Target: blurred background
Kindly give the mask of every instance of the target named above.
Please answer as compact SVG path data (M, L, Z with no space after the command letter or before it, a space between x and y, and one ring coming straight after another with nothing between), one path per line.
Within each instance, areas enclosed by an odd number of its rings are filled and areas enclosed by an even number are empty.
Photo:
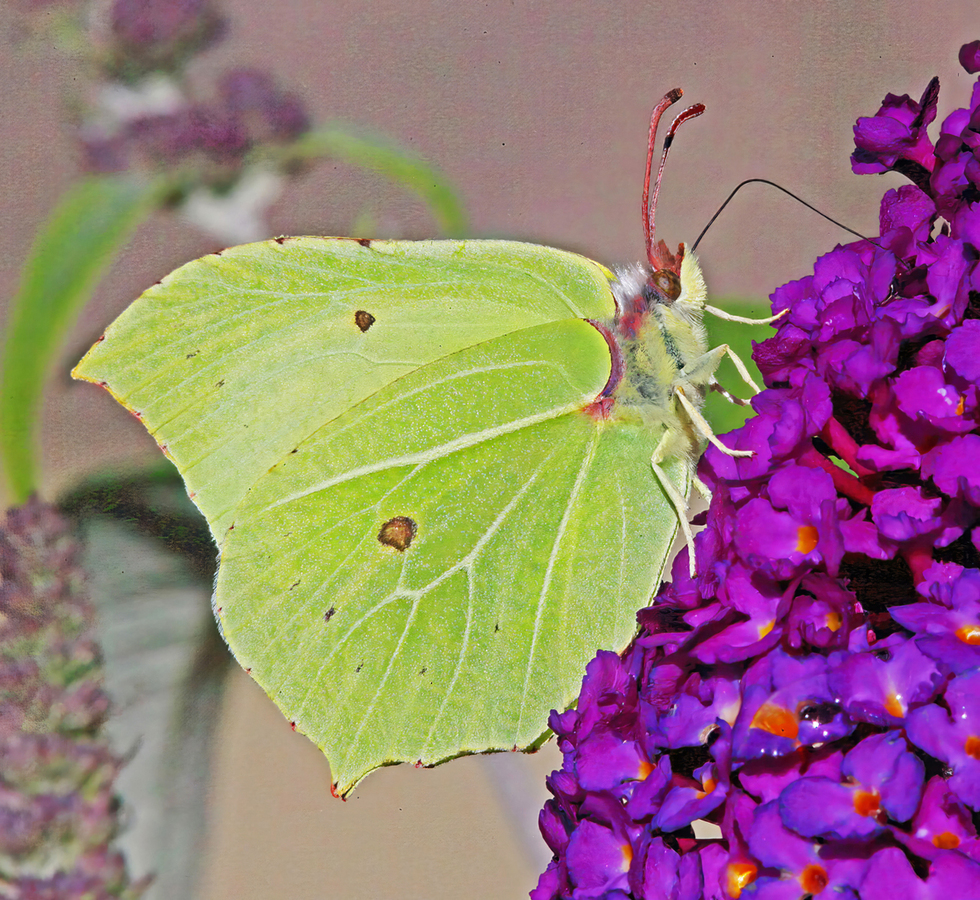
M307 129L332 126L386 139L436 169L455 190L469 222L453 226L471 236L515 238L575 250L611 266L643 256L640 197L650 109L675 85L708 111L679 131L666 172L656 221L668 244L692 240L738 181L752 177L773 179L864 234L876 234L878 200L892 178L851 175L852 124L859 115L874 115L886 91L918 98L932 75L940 77L939 119L968 100L973 81L956 63L959 46L980 36L975 3L959 0L938 7L909 2L734 3L564 2L393 0L356 4L309 0L216 0L206 3L172 0L172 6L205 9L213 29L179 65L193 96L235 102L230 69L265 73L274 79L279 117L269 146L284 146ZM153 599L138 627L114 607L102 608L110 678L119 678L120 749L136 752L122 783L135 873L183 865L189 851L200 861L199 898L521 897L534 885L548 853L533 836L546 773L561 763L553 746L534 756L460 760L430 772L402 766L373 773L345 803L330 797L328 764L236 667L227 676L227 690L190 709L174 687L225 672L198 648L210 627L207 591L197 577L132 538L97 533L95 593L123 592ZM352 233L404 238L440 237L448 223L407 186L340 152L284 161L274 181L250 183L234 209L194 205L184 187L179 208L159 209L142 220L59 345L44 395L38 459L42 495L57 501L99 474L136 472L159 463L158 449L139 424L94 386L71 382L67 373L109 322L149 285L192 258L251 236ZM138 168L147 158L113 143L124 99L105 90L108 82L142 83L158 60L135 72L118 60L93 67L84 35L106 36L112 2L5 0L0 11L0 185L0 299L14 297L37 230L82 171ZM743 190L705 238L698 252L713 296L763 300L777 285L810 272L814 258L848 236L769 187ZM216 732L196 781L180 782L166 748L174 717L206 716ZM208 800L204 832L167 818L174 806ZM140 645L161 606L167 609L174 646ZM194 847L177 847L159 834L185 827ZM144 102L168 104L166 90ZM81 30L64 23L83 15Z

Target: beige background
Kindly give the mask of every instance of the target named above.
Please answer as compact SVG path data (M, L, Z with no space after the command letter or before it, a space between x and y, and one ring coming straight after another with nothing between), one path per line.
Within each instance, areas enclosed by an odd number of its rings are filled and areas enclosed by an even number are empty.
M610 265L642 255L639 197L649 108L675 84L709 111L682 129L667 169L658 232L670 242L691 240L738 180L757 175L776 180L860 230L875 231L878 196L898 179L852 176L848 164L854 118L874 113L886 90L918 96L933 73L941 77L940 116L966 101L973 81L955 62L959 45L980 36L976 2L718 2L464 2L460 0L350 2L225 0L232 35L198 63L202 75L234 63L267 66L304 95L317 121L344 120L393 136L440 166L460 188L472 218L472 234L525 239L578 250ZM329 797L327 765L314 748L289 730L258 689L236 673L226 706L214 787L216 819L207 853L206 898L519 897L537 878L499 799L500 768L466 759L432 772L392 768L369 777L346 805ZM158 452L137 423L91 386L69 383L66 371L109 320L145 287L176 266L213 248L213 242L162 214L141 228L123 260L106 279L70 340L48 394L43 439L46 490L52 496L88 471L149 460ZM75 173L75 155L60 107L66 69L51 52L16 47L9 0L0 8L0 129L0 247L0 296L10 297L34 230ZM750 188L728 209L699 250L711 290L718 295L764 295L784 280L806 274L815 256L847 236L772 190ZM434 226L425 211L399 188L329 162L293 184L274 210L270 233L343 233L366 207L380 221L379 236L429 237ZM553 757L525 762L532 782L555 762Z

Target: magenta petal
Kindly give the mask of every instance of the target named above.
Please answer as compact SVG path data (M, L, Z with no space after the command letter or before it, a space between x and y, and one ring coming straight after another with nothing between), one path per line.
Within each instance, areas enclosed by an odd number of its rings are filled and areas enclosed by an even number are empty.
M610 829L591 821L586 820L580 824L570 838L566 854L569 879L575 890L575 896L582 898L602 898L611 890L626 888L631 852L629 846L615 836Z
M959 61L961 66L965 69L968 74L974 74L980 71L980 41L973 41L961 46L959 53Z
M861 885L860 895L863 900L933 900L933 895L915 873L902 851L896 848L886 848L873 855Z

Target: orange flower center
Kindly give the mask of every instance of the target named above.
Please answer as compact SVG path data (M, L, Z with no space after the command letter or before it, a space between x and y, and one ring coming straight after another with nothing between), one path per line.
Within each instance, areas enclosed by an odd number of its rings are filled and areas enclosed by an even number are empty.
M880 811L880 795L877 790L873 789L870 791L856 791L853 798L853 804L856 812L862 816L874 816Z
M956 849L960 843L959 837L947 831L932 837L932 843L939 849Z
M706 776L702 781L702 790L697 792L697 799L701 799L714 791L716 784L715 780L709 776Z
M623 859L621 870L624 872L629 870L632 861L633 855L632 847L630 843L624 843L621 847L621 851Z
M804 891L809 894L814 895L821 893L828 883L829 879L827 872L820 866L816 864L811 864L804 869L800 876L800 881Z
M750 863L744 862L742 863L731 863L727 866L726 875L726 886L727 892L734 900L738 900L742 890L756 879L758 868Z
M980 759L980 736L975 735L971 735L967 737L964 745L964 749L967 755L975 759Z
M892 693L888 695L885 704L885 709L889 714L898 718L903 718L905 714L905 711L899 698L896 694Z
M798 723L794 715L789 710L766 702L756 713L751 723L751 727L758 728L775 735L795 739L798 734Z
M811 525L798 527L798 536L797 549L800 553L807 554L811 552L817 545L819 537L817 528Z
M969 645L980 645L980 626L972 624L961 626L956 632L957 637L963 642Z

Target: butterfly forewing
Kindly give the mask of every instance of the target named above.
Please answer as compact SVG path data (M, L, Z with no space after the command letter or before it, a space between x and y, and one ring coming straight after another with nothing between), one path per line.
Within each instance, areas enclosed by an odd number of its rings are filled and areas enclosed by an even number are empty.
M105 385L121 403L137 414L180 469L189 490L219 541L246 489L318 428L396 379L452 352L531 325L568 318L603 318L613 314L607 271L582 257L528 244L490 241L370 242L327 238L295 238L236 247L187 264L144 293L110 327L72 374Z

